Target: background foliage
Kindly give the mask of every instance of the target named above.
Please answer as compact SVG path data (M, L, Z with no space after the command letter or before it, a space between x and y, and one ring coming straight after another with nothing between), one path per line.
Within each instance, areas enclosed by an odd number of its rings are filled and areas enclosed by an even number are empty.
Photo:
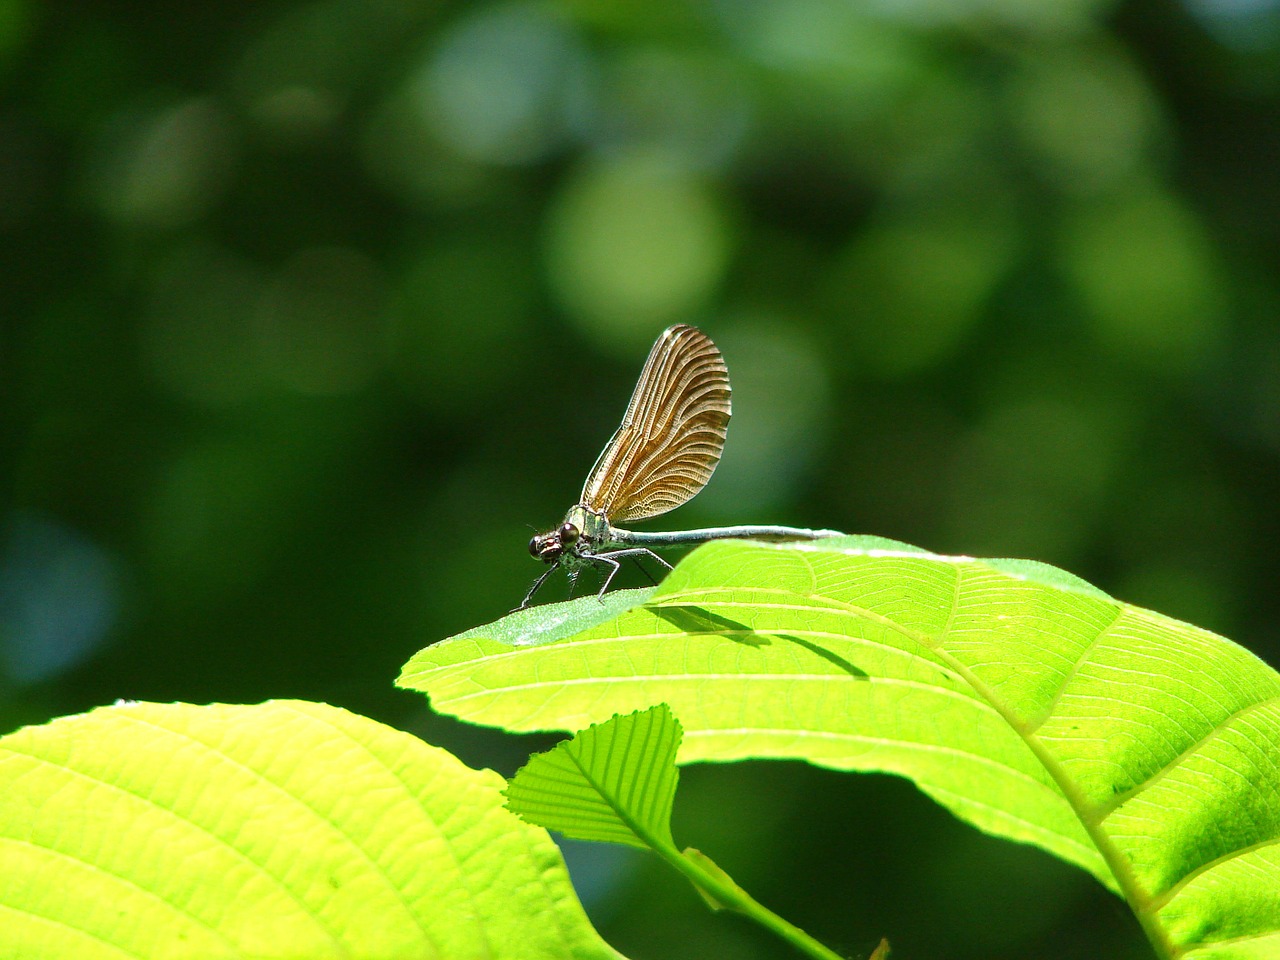
M383 0L174 5L0 2L0 726L5 730L124 697L202 702L294 697L329 701L401 726L509 775L534 746L437 720L390 682L413 650L508 610L538 571L523 550L531 529L557 521L617 420L650 341L668 322L697 322L724 348L737 394L727 456L709 489L670 523L792 522L887 535L943 552L1037 557L1081 574L1116 596L1212 627L1277 662L1280 411L1280 9L1274 1L742 0L428 4ZM904 956L1147 956L1120 902L1046 856L976 836L897 781L754 763L684 771L676 834L712 855L764 902L842 950L867 952L887 933ZM621 852L570 850L579 890L606 937L629 956L777 957L780 948L666 882L659 867Z

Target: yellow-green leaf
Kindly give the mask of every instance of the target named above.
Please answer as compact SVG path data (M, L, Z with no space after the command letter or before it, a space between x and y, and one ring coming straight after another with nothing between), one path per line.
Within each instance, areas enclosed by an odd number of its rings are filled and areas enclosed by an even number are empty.
M257 706L124 704L24 729L0 739L0 957L27 960L190 960L508 958L617 958L590 927L570 886L559 853L545 832L520 821L503 808L502 781L494 772L468 769L451 755L398 731L325 704L280 701Z

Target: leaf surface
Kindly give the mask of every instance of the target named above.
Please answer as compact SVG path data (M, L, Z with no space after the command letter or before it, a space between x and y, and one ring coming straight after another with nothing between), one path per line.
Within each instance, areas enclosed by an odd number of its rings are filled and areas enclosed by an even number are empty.
M519 730L577 729L627 710L668 702L685 730L680 761L798 758L837 769L905 775L958 816L991 833L1040 846L1084 868L1128 899L1156 947L1167 955L1236 960L1280 957L1280 676L1248 651L1215 634L1119 601L1063 571L1034 562L950 557L851 538L802 544L711 543L690 554L645 602L556 643L515 648L498 640L502 624L426 648L406 665L400 683L429 694L435 709L469 720Z
M665 704L650 709L612 718L603 724L592 725L547 752L534 756L517 774L506 790L509 808L528 821L575 839L618 843L644 849L661 844L671 848L670 818L679 773L675 763L681 729Z
M20 730L0 739L0 957L33 960L281 958L399 960L403 958L617 958L588 925L556 848L546 833L503 810L502 781L494 772L470 770L446 752L368 719L322 704L280 701L256 706L125 704Z

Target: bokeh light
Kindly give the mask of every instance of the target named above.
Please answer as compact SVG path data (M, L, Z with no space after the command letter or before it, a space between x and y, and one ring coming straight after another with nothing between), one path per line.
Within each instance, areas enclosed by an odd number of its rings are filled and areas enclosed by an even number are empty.
M95 157L89 162L89 190L101 213L123 225L156 228L173 228L195 220L216 200L231 171L236 151L232 127L216 105L208 100L195 100L155 109L134 108L114 119L103 132Z
M552 15L548 7L531 4L484 8L451 26L413 83L415 98L424 117L441 139L470 160L494 164L521 164L543 159L564 143L572 104L584 95L588 67L586 54L570 23Z
M120 614L121 595L118 564L98 545L49 518L19 512L6 518L4 534L5 550L0 559L0 688L12 684L23 685L46 681L84 661L107 636Z
M727 266L731 237L727 216L715 194L702 179L663 154L645 151L626 153L597 160L580 170L564 187L549 214L547 253L549 279L567 313L602 345L632 352L652 338L653 331L705 308Z
M1186 369L1208 360L1221 341L1220 327L1224 305L1213 251L1193 213L1168 194L1140 187L1078 207L1063 227L1062 264L1080 299L1091 326L1103 349L1156 370Z

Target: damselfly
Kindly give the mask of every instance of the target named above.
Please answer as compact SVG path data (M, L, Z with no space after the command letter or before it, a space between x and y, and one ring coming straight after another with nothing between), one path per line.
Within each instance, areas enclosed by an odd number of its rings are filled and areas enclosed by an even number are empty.
M729 526L663 533L630 531L613 525L661 515L692 499L709 480L721 456L731 411L728 371L719 350L703 332L689 325L676 325L665 330L654 345L642 371L621 424L596 461L578 500L558 527L530 539L530 554L550 565L532 586L518 609L526 608L539 588L557 567L565 566L573 580L585 565L596 564L609 568L598 594L603 595L626 557L650 556L668 569L672 567L652 549L697 544L718 539L809 540L840 535L839 531L773 526Z

